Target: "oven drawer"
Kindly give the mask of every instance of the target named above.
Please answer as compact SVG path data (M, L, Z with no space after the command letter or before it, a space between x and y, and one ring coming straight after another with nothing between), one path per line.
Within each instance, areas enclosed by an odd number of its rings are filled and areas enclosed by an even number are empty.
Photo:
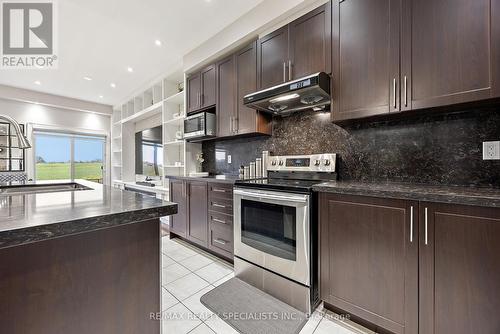
M209 196L209 205L208 210L211 211L217 212L233 216L233 199L231 198L219 198L211 196L210 198Z
M232 215L228 215L217 212L209 211L208 215L209 221L212 224L230 227L232 228L233 224L233 219Z
M232 199L233 194L233 190L232 185L228 185L217 183L209 183L209 197L214 197L221 198Z
M232 259L234 250L233 249L233 231L232 227L219 224L215 223L209 223L209 249L227 258Z

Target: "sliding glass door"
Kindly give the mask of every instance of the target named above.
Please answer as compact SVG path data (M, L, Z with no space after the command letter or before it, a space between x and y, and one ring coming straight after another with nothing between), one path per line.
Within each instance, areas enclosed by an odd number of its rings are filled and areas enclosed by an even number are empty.
M35 132L35 176L36 180L68 180L83 179L92 181L102 183L104 178L105 164L105 137L99 137L78 135L59 133Z

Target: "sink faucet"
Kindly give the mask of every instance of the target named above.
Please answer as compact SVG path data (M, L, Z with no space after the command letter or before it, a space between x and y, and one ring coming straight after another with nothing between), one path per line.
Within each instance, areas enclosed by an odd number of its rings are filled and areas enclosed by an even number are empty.
M14 129L15 130L19 145L19 148L24 149L31 148L31 146L28 140L23 134L21 128L19 124L16 120L9 116L5 115L0 115L0 120L4 120L13 125Z

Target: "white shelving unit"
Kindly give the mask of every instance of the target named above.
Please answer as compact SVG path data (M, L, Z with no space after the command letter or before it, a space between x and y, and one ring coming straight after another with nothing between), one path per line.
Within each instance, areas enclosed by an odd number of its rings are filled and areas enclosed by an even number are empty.
M201 144L188 143L183 139L184 121L186 114L185 103L186 95L184 90L179 91L179 85L185 87L185 74L175 74L168 77L155 81L146 89L130 98L115 109L112 122L112 176L113 184L117 185L126 182L136 182L135 167L135 140L136 124L143 122L153 122L157 126L162 125L163 150L163 157L162 177L164 186L168 188L168 176L184 176L196 170L196 154L201 151Z
M111 134L112 138L111 149L111 176L112 180L118 180L122 179L122 171L121 167L122 157L122 125L121 120L122 114L122 110L114 110L112 116L112 125Z

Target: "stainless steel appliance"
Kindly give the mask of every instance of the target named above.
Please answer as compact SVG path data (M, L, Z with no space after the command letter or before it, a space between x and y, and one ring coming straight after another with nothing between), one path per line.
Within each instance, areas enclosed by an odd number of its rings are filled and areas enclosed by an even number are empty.
M331 105L330 90L330 79L329 75L323 72L319 72L299 79L281 84L270 88L246 95L243 100L245 105L251 108L274 114L286 114L291 112L309 109L318 110L324 110L326 106Z
M216 136L216 115L212 113L206 112L202 112L186 117L184 121L184 138L189 141L193 141L211 138Z
M236 276L304 312L311 312L319 301L318 286L317 239L318 222L317 221L316 194L312 192L312 186L323 181L336 179L336 154L319 154L317 155L285 156L270 156L268 160L268 177L263 179L245 180L236 181L233 193L234 199L234 238L235 270Z

